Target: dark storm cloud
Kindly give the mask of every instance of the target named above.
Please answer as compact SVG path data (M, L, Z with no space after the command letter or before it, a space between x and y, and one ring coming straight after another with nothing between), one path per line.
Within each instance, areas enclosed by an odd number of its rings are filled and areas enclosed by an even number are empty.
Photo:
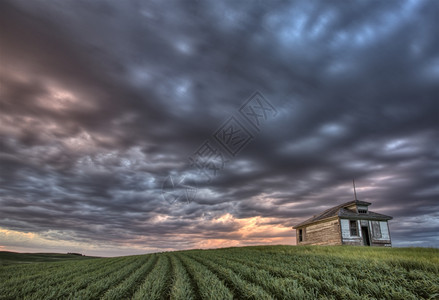
M439 43L438 5L431 1L373 1L309 3L305 1L266 3L257 1L238 4L231 2L139 2L135 3L68 1L57 3L11 1L0 4L1 69L0 130L0 226L7 229L40 234L59 239L145 246L151 249L186 248L200 246L205 239L241 240L245 245L270 236L269 231L244 234L238 218L266 218L259 225L288 227L324 209L352 198L350 180L357 178L360 199L375 203L371 209L394 216L391 226L395 245L439 245L434 231L438 231L439 159L438 143ZM259 90L277 109L278 115L264 125L253 141L228 163L209 184L201 184L195 202L170 205L161 196L162 181L168 174L190 172L188 158L255 90ZM285 238L285 232L276 232L272 237Z

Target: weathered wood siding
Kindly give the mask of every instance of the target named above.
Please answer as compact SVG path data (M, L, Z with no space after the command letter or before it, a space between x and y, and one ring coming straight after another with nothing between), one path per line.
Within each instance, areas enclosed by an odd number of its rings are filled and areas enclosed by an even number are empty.
M348 238L350 237L350 233L349 220L345 219L341 219L340 222L341 226L341 230L343 239Z
M344 208L346 209L356 213L357 211L357 205L354 204L346 207Z
M296 240L298 245L341 245L340 232L340 227L338 219L333 219L328 221L310 225L303 228L303 241L299 242L298 237ZM299 231L297 228L296 233L297 237Z
M374 246L387 246L387 247L391 246L391 242L389 230L387 221L369 221L370 225L371 239L371 245Z
M342 239L342 244L347 245L363 245L363 241L362 236L360 224L358 220L356 221L357 223L357 228L358 236L351 236L350 231L350 220L346 219L341 219L340 221L341 225Z

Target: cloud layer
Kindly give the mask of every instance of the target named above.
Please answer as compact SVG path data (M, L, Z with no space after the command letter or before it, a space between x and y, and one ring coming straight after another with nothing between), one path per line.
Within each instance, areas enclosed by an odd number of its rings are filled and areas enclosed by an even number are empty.
M0 152L0 228L0 244L8 249L42 249L51 240L61 241L67 247L99 253L98 248L113 249L110 254L177 249L270 243L294 243L292 225L322 210L352 199L351 179L356 178L359 198L373 203L371 210L392 215L391 230L394 245L438 246L439 216L439 106L436 98L439 93L439 5L431 1L381 1L312 3L305 1L264 3L259 1L241 3L215 1L126 3L110 1L48 3L44 1L3 1L0 5ZM257 130L241 120L242 124L255 137L235 156L227 155L227 162L209 182L201 181L188 159L231 116L239 116L239 108L254 91L260 91L278 112ZM170 175L180 177L187 173L199 184L196 196L189 205L178 201L170 205L162 196L163 182ZM38 236L38 242L22 242L28 232Z

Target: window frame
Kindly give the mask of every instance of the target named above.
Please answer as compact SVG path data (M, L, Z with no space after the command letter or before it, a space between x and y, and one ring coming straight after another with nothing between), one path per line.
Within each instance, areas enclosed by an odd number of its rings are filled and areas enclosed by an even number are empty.
M379 239L382 238L382 233L380 223L379 221L371 221L372 232L372 236Z
M299 229L299 238L298 236L299 242L303 242L303 229Z
M358 221L356 220L349 220L349 226L350 232L350 236L353 236L357 237L359 236L358 225ZM352 233L355 231L355 234ZM352 225L355 224L354 226Z

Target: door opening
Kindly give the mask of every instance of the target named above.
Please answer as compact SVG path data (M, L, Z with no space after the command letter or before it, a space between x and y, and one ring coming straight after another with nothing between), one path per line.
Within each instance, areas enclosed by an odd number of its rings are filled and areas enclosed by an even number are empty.
M363 240L363 245L366 246L370 246L369 231L368 227L361 227L361 229Z

